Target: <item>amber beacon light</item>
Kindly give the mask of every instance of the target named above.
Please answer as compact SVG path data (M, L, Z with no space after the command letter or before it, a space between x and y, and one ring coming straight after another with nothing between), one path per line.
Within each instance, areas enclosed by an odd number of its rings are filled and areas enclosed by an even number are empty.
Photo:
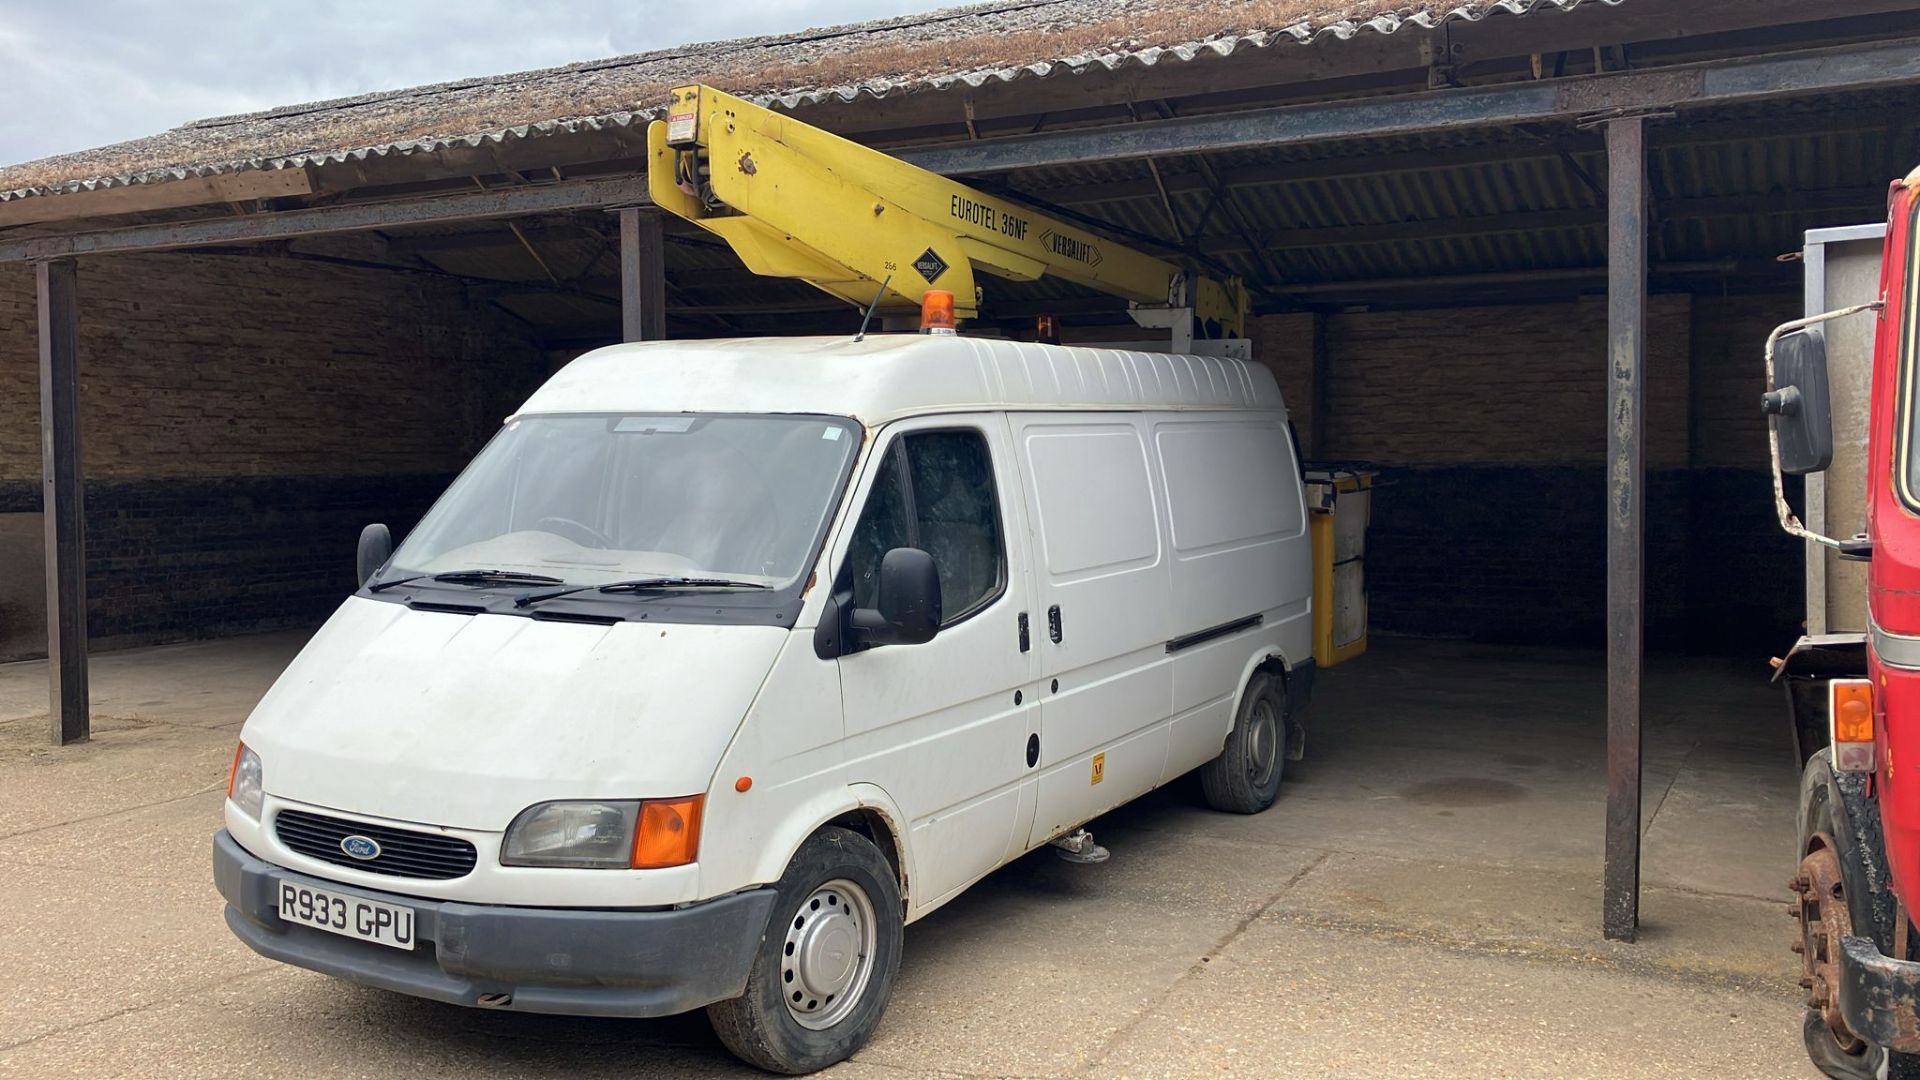
M921 332L925 334L943 334L950 335L956 333L954 293L944 290L929 290L923 295L921 322Z

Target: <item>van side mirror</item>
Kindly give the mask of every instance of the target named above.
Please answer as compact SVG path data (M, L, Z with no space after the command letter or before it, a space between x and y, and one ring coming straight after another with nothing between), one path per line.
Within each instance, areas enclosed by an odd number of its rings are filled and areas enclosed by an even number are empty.
M392 552L392 536L387 524L374 523L364 527L359 538L356 561L357 583L363 587L389 558Z
M1779 466L1783 474L1802 475L1823 471L1832 464L1834 448L1825 341L1822 331L1809 327L1780 336L1775 344L1772 362L1772 386L1763 396L1762 406L1777 431Z
M939 628L942 617L941 587L934 560L925 550L902 547L888 550L881 561L877 591L877 609L856 609L852 614L852 624L860 640L868 644L920 644L932 640Z

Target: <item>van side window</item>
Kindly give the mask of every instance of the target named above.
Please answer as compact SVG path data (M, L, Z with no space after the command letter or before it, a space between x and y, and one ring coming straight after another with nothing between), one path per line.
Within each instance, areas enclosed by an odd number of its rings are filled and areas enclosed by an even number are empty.
M950 623L973 612L999 594L1006 573L991 461L984 437L973 431L940 431L906 436L906 443L918 545L932 555L940 576L944 622Z
M1006 566L991 460L985 438L976 431L952 430L908 434L894 441L878 474L850 544L848 561L856 607L876 607L878 568L886 551L899 546L920 547L932 556L940 577L945 625L962 619L996 598L1004 588Z

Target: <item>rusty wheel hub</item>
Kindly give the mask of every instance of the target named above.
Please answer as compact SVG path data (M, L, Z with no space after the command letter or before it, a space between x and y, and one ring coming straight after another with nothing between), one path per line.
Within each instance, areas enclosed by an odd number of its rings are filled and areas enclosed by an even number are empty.
M1803 974L1799 985L1807 990L1807 1006L1819 1013L1839 1045L1846 1053L1856 1053L1865 1047L1844 1022L1837 1000L1838 960L1842 938L1854 933L1833 837L1822 832L1811 839L1810 848L1789 886L1797 898L1793 906L1801 935L1793 950L1801 955Z

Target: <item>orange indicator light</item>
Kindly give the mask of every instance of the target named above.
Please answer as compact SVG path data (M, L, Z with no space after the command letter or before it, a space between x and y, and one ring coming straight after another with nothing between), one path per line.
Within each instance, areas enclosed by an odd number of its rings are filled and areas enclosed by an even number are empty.
M697 859L704 796L643 801L635 836L631 864L634 869L664 868L692 863Z
M1832 737L1836 743L1870 743L1874 741L1873 693L1871 682L1866 680L1836 680L1830 682L1832 717Z

